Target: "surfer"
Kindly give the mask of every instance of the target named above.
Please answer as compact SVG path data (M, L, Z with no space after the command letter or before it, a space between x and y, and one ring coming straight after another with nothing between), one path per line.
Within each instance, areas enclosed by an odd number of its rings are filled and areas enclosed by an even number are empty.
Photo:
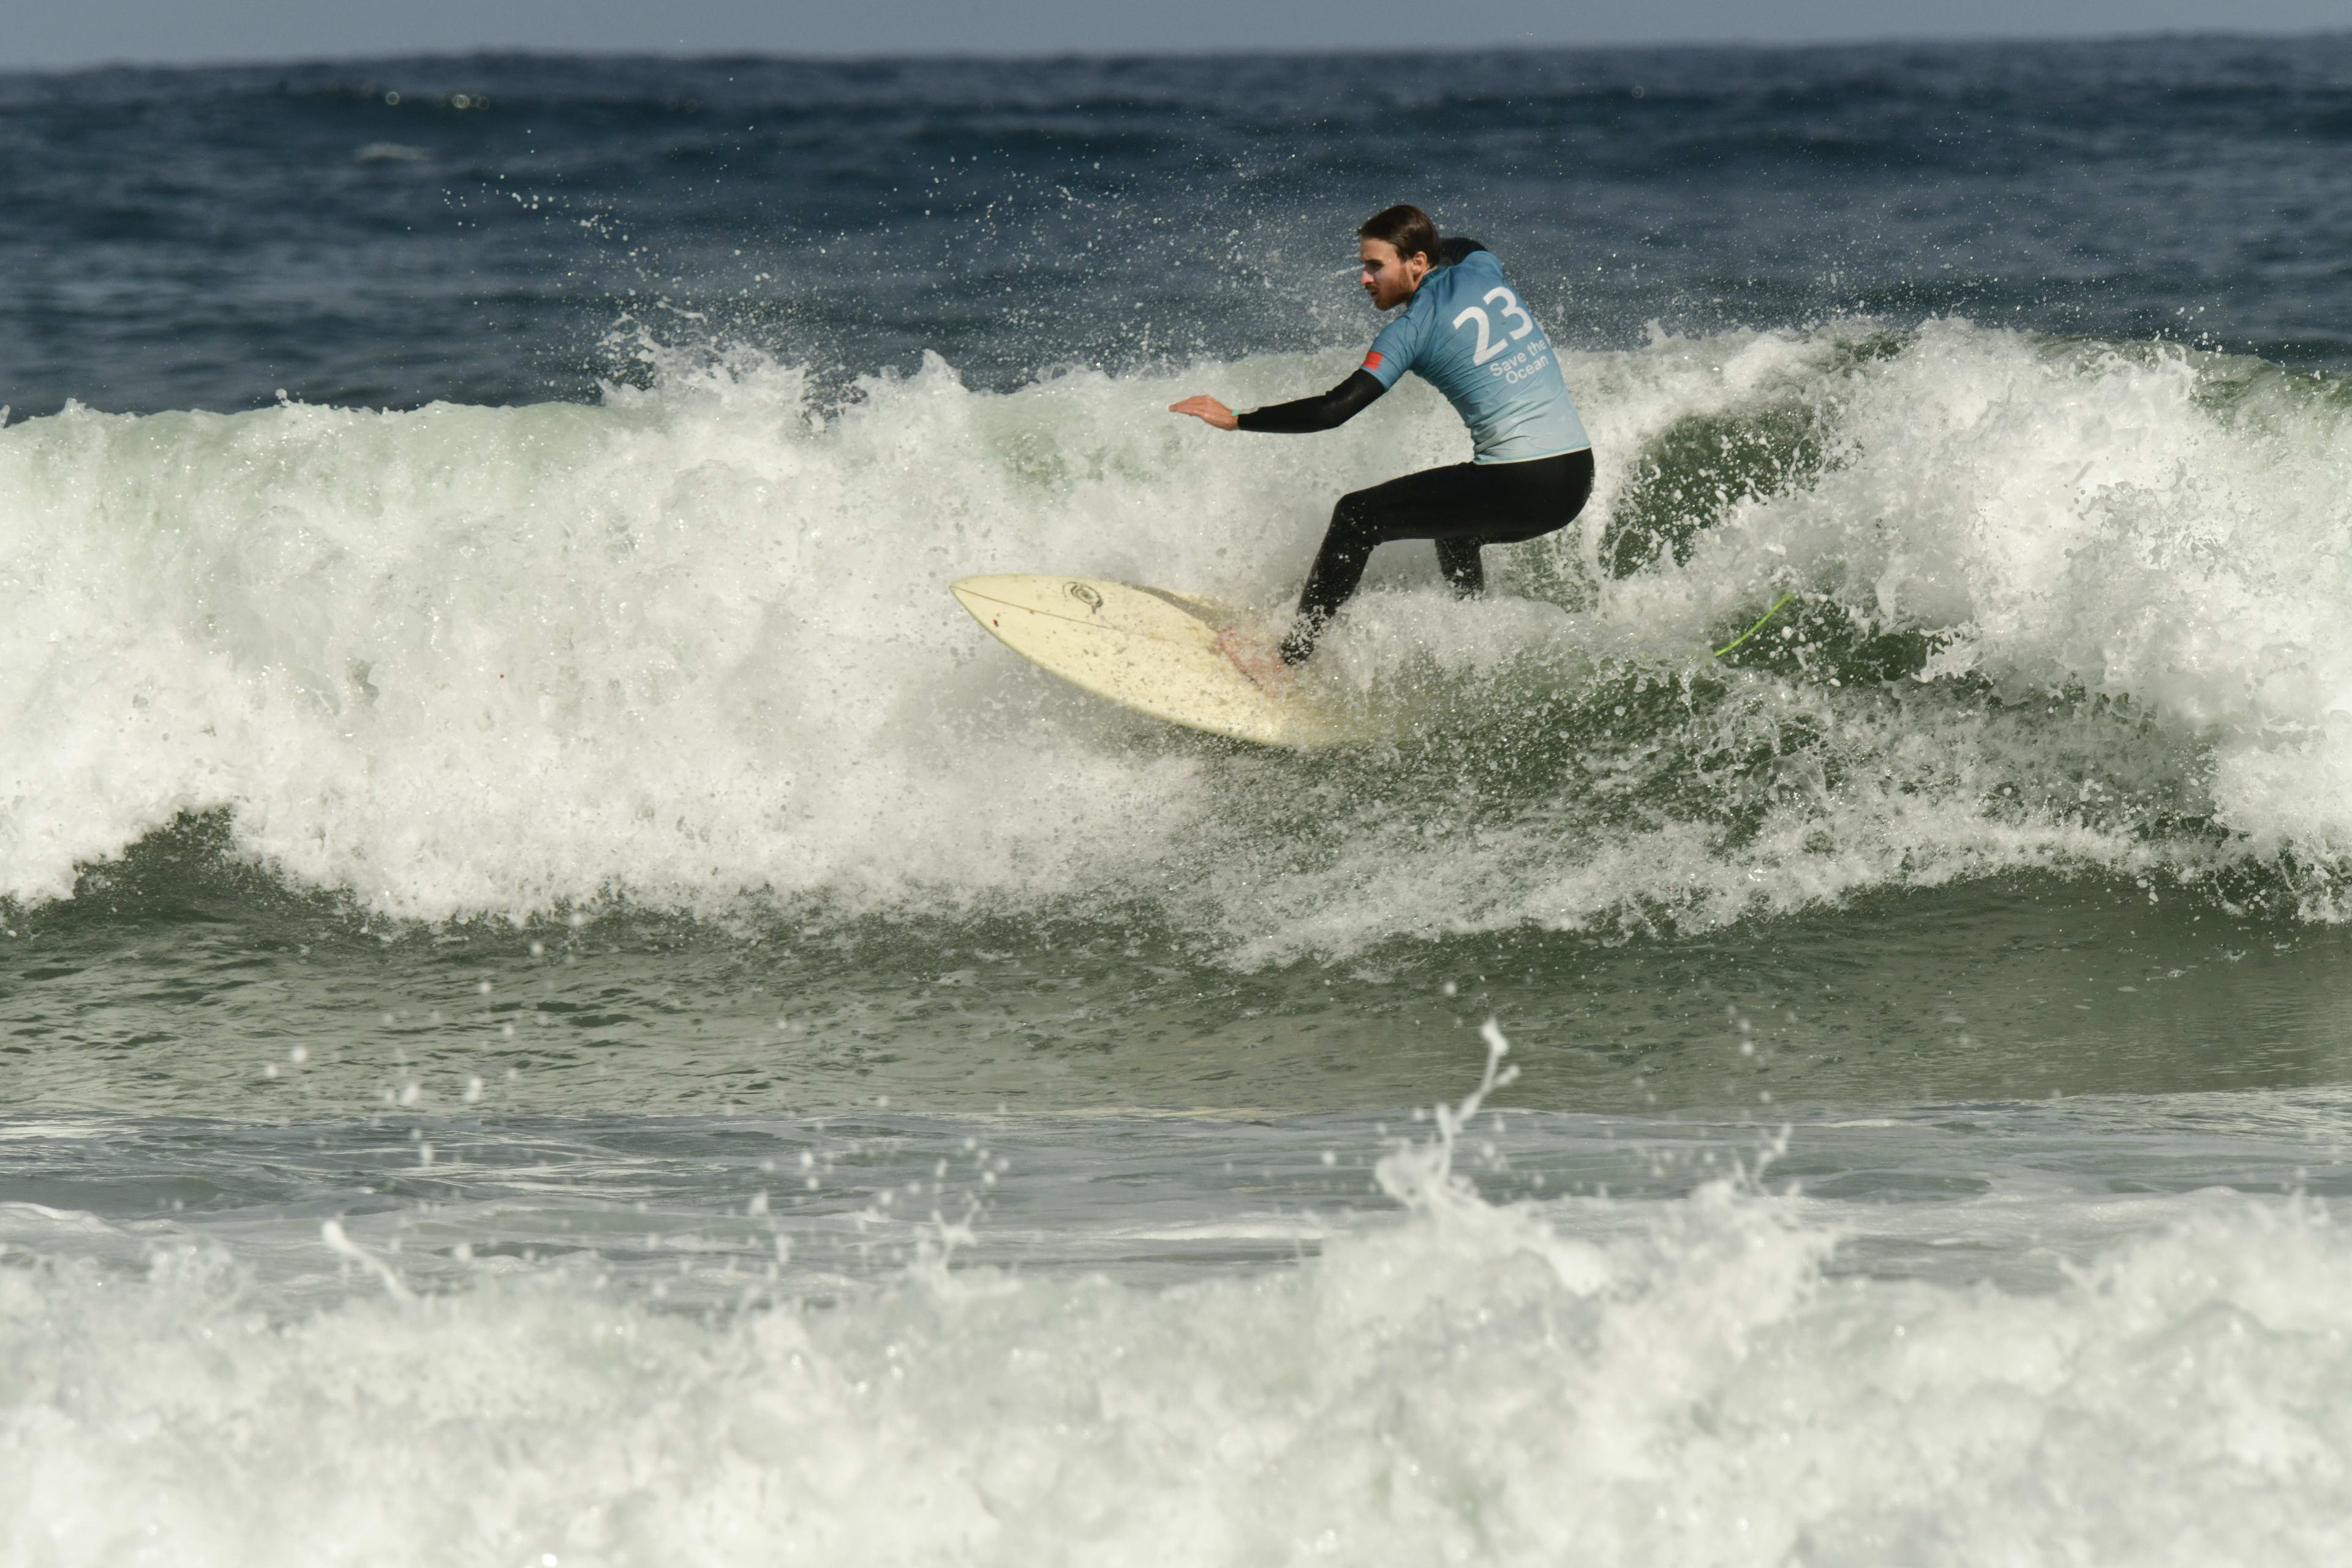
M1212 396L1197 395L1170 406L1223 430L1298 434L1335 428L1371 404L1411 370L1434 384L1463 417L1475 441L1472 462L1410 474L1339 499L1287 631L1270 653L1227 633L1225 649L1256 680L1274 687L1309 658L1324 627L1358 586L1372 551L1382 542L1433 539L1442 573L1459 595L1483 590L1482 546L1525 542L1559 529L1576 518L1589 497L1594 472L1591 444L1565 385L1549 339L1506 281L1497 258L1475 239L1440 238L1433 221L1419 207L1399 204L1372 216L1359 230L1362 286L1378 310L1405 309L1378 334L1360 368L1324 395L1236 413Z

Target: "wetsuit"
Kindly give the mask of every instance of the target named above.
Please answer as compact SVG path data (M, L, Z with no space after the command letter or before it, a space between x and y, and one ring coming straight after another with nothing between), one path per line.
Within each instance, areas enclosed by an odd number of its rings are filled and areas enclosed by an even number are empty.
M1241 430L1295 434L1333 428L1355 416L1412 370L1436 385L1469 426L1474 440L1473 462L1409 475L1340 498L1300 599L1297 617L1281 647L1286 663L1304 663L1328 621L1356 590L1373 548L1387 542L1433 539L1442 572L1460 595L1483 589L1482 545L1521 542L1555 531L1573 520L1588 499L1594 474L1590 440L1575 411L1547 337L1506 283L1496 258L1474 240L1448 239L1441 246L1443 265L1425 278L1401 315L1378 335L1361 368L1323 395L1253 410L1237 416Z

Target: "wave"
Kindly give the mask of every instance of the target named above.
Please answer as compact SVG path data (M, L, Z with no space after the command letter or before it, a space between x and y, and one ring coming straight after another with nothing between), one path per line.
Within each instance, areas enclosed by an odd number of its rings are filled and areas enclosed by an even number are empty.
M1193 389L1247 404L1338 378L1336 356L1271 356L1153 374L1069 372L1007 395L972 391L939 358L827 404L804 371L753 353L659 353L650 388L612 387L599 405L109 416L79 407L0 429L0 897L35 902L188 813L226 816L238 855L387 916L531 918L610 898L709 916L814 901L846 910L1147 909L1248 962L1449 931L1727 921L1886 886L2046 866L2278 889L2326 919L2352 837L2352 655L2336 629L2352 538L2352 399L2344 384L2161 345L2070 342L1940 320L1906 331L1846 320L1808 330L1674 338L1568 363L1601 458L1599 492L1578 530L1493 553L1502 595L1464 605L1439 594L1426 550L1388 549L1317 676L1399 716L1382 746L1321 759L1251 752L1164 731L1063 689L979 636L943 590L966 573L1045 569L1152 583L1276 610L1294 593L1334 496L1375 477L1467 456L1444 405L1411 384L1341 432L1309 441L1221 437L1161 412ZM1706 655L1783 592L1801 599L1730 661Z
M276 1293L222 1249L153 1247L142 1267L102 1266L53 1213L47 1245L12 1247L0 1279L1 1556L58 1563L117 1561L163 1539L179 1563L479 1559L561 1564L769 1562L793 1556L915 1563L1057 1562L1079 1541L1088 1562L1260 1561L1776 1563L2340 1561L2345 1542L2345 1334L2352 1329L2352 1247L2313 1205L2212 1195L2168 1200L2173 1216L2038 1293L1834 1275L1835 1206L1717 1180L1678 1200L1483 1204L1426 1148L1391 1154L1381 1174L1412 1209L1331 1235L1311 1260L1156 1289L1087 1276L950 1267L936 1247L898 1282L777 1307L679 1312L600 1281L594 1258L469 1258L470 1289L421 1296L397 1285L402 1260L372 1255L332 1223ZM326 1305L288 1312L284 1298L334 1289L334 1247L357 1263Z

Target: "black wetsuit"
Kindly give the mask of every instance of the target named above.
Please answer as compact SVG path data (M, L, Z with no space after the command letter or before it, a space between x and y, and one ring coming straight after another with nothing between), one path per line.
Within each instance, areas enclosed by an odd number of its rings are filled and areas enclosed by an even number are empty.
M1587 447L1528 460L1466 463L1411 474L1340 498L1299 600L1296 620L1282 644L1282 658L1294 665L1306 661L1330 617L1357 589L1372 551L1382 543L1418 539L1434 540L1441 570L1456 593L1467 595L1484 589L1481 547L1525 541L1556 531L1575 519L1590 496L1594 472L1592 452ZM1331 429L1351 418L1388 389L1370 369L1360 369L1324 395L1241 413L1239 428L1260 433L1306 433ZM1474 241L1449 238L1441 247L1448 266L1484 247Z

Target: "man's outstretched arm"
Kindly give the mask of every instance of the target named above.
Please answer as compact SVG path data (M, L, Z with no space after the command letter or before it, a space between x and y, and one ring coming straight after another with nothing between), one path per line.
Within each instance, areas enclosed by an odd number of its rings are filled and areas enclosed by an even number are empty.
M1171 405L1171 412L1194 416L1217 428L1226 430L1244 429L1265 433L1307 433L1337 427L1380 396L1387 388L1370 373L1360 370L1324 395L1237 414L1212 396L1198 395Z
M1258 433L1307 433L1333 429L1354 416L1388 390L1384 384L1369 372L1360 369L1342 383L1322 395L1241 413L1237 416L1237 428Z

